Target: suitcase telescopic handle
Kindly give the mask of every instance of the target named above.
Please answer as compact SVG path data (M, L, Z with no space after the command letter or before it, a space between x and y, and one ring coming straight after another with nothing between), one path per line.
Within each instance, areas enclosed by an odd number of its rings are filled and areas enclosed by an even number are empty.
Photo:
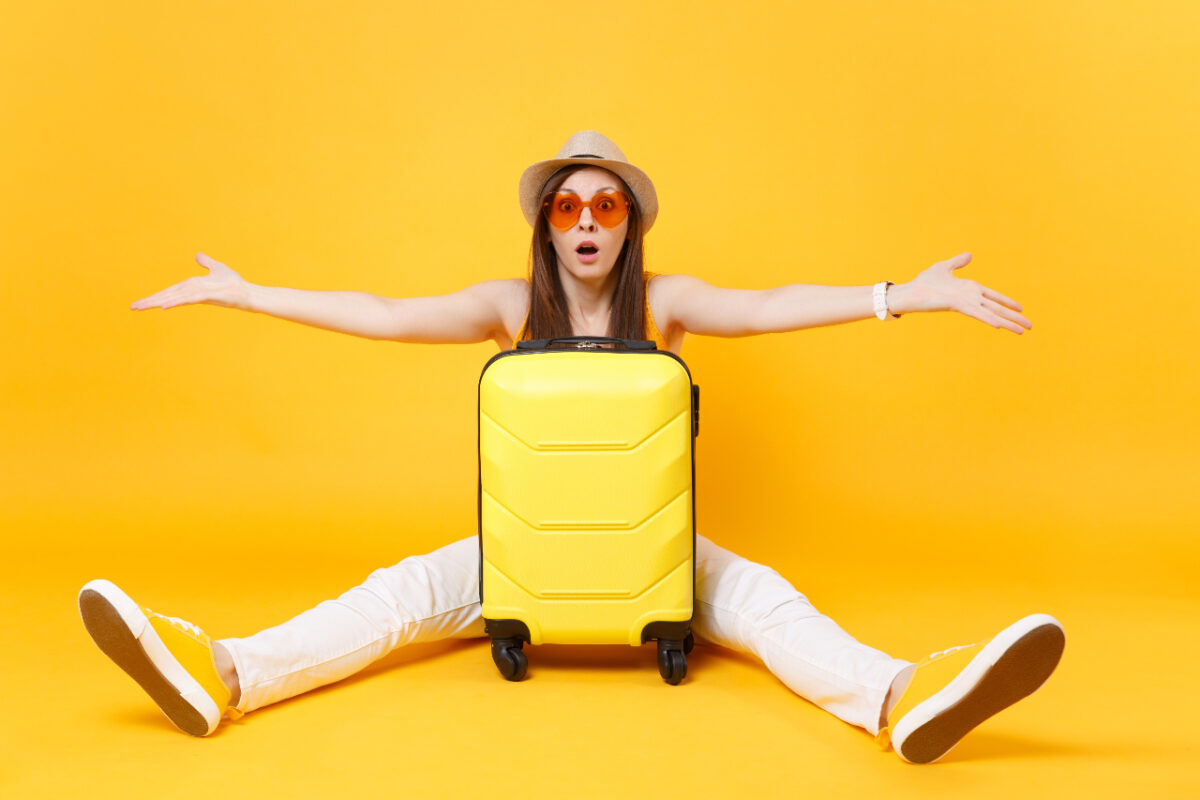
M578 349L595 349L600 344L608 343L620 345L629 350L656 350L658 345L653 341L591 336L576 336L572 337L558 337L545 339L517 341L516 349L548 349L551 344L556 343L572 344Z

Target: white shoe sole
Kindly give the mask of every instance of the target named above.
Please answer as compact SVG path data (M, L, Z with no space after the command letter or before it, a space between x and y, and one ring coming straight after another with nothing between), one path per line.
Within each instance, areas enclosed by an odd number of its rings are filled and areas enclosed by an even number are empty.
M172 655L137 604L110 581L100 579L91 581L80 590L78 600L81 616L86 629L101 650L128 674L149 694L172 723L185 732L195 736L204 736L215 730L223 712L203 688Z
M1057 620L1047 614L1036 614L1021 619L996 635L947 686L910 710L897 724L891 733L892 748L904 760L911 763L932 763L948 753L967 733L989 717L1036 691L1048 678L1058 664L1065 645L1065 632Z

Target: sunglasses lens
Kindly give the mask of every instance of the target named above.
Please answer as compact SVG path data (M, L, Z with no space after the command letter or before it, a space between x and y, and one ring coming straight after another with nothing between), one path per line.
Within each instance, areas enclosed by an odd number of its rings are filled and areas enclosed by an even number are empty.
M543 205L549 223L559 230L566 230L576 223L581 215L582 204L576 195L551 195L546 200Z
M593 197L591 203L592 215L599 224L606 228L613 228L619 225L627 216L628 206L623 194L618 193L612 194L598 194Z

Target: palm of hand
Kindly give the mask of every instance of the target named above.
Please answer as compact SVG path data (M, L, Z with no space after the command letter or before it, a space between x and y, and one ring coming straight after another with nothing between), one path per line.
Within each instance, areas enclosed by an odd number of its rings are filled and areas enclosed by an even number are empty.
M206 275L191 277L131 304L131 309L136 310L158 307L165 309L180 305L203 303L232 307L241 307L245 301L249 284L237 273L226 265L213 259L202 253L197 253L196 261L210 272Z
M984 322L995 327L1007 329L1019 334L1032 327L1031 322L1020 313L1022 307L1018 302L973 280L967 280L955 277L952 272L969 264L972 257L969 252L964 252L950 259L935 263L921 272L911 282L912 296L908 311L956 311Z

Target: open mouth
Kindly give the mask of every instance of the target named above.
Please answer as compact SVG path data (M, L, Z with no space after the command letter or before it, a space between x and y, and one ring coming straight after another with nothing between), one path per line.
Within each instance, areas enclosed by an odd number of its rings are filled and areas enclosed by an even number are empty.
M583 255L591 255L598 252L598 248L591 244L582 244L576 248L576 252Z

